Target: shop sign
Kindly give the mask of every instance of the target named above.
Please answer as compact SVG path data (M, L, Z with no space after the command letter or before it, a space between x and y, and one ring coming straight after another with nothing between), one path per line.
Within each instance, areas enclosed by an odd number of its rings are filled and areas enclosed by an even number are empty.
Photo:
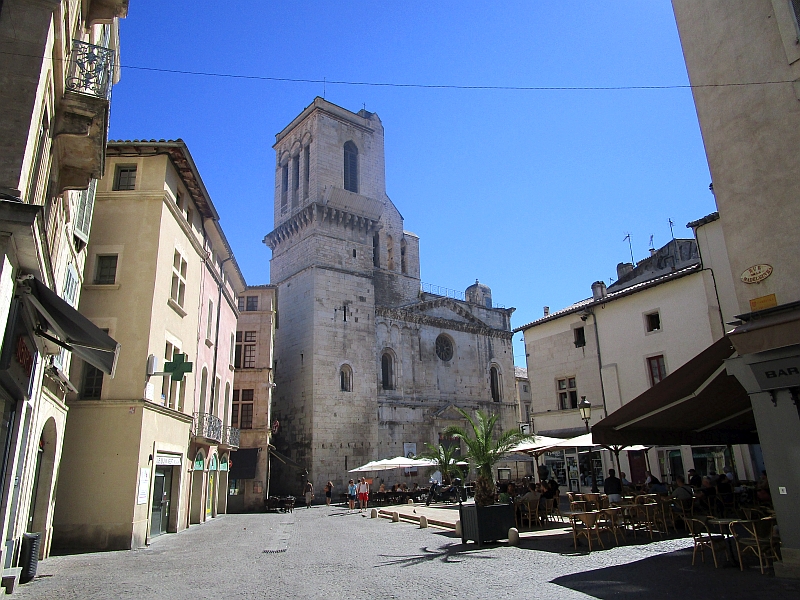
M137 505L147 504L150 488L150 468L141 468L140 473L137 500Z
M750 267L743 272L740 277L741 281L747 284L759 283L769 277L773 271L773 266L766 264L759 264Z
M168 455L156 454L155 464L158 466L181 466L181 455Z
M751 364L750 367L755 376L760 388L765 391L770 390L783 389L800 386L800 357L792 357L790 358L782 359Z
M194 470L204 471L205 467L205 461L203 456L202 453L198 452L195 459L194 464Z
M753 312L763 310L777 306L777 299L775 294L771 294L759 297L753 299L749 301L751 310Z

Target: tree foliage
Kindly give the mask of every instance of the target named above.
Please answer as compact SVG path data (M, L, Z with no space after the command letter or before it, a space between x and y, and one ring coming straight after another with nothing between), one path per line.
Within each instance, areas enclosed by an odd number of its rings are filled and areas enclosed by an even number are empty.
M495 437L495 430L499 417L498 413L490 416L479 410L472 416L458 407L458 411L467 422L468 428L464 428L457 426L450 426L444 431L446 435L462 440L467 448L467 457L476 469L477 474L475 498L477 504L483 506L494 503L495 488L493 476L493 467L513 446L530 437L516 430L508 430Z
M434 460L436 464L429 468L429 474L439 470L442 474L442 479L444 484L450 484L453 477L462 477L462 472L460 467L456 464L460 448L455 444L451 444L446 446L441 444L435 446L431 444L425 443L426 451L416 457Z

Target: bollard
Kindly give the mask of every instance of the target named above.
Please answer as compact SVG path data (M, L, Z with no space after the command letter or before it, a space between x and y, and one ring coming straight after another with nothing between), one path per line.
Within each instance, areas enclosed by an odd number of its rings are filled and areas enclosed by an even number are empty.
M409 505L413 505L414 504L414 500L412 499L408 499L408 503Z
M370 510L370 518L378 518L378 510L374 508Z
M517 528L513 527L509 529L508 534L509 545L514 546L518 546L520 541L519 533Z
M419 527L422 528L427 528L428 526L428 522L427 518L423 515L419 517Z
M461 522L462 521L458 520L455 522L455 526L454 531L455 535L461 537L462 535L462 527Z
M400 518L399 517L399 513L397 512L392 512L391 514L392 522L399 522Z

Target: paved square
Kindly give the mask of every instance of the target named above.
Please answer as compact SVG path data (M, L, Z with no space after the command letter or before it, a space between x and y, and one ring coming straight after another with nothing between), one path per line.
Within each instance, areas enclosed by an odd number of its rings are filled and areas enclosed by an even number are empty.
M226 515L183 532L156 537L150 547L136 551L97 553L53 557L39 564L38 578L17 589L19 599L169 599L354 598L399 599L490 598L627 599L674 599L687 595L710 599L800 598L800 582L759 575L759 569L715 568L708 555L706 563L691 567L691 539L679 537L645 544L641 533L636 542L590 553L574 551L570 536L524 538L520 547L497 544L478 548L473 544L464 545L451 532L366 517L367 513L351 513L340 507L317 506L287 514Z

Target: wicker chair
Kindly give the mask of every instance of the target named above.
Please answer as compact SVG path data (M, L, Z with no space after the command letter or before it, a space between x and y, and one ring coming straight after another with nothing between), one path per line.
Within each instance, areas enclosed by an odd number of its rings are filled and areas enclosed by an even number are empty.
M716 569L718 565L715 546L722 546L729 560L728 547L723 535L712 535L709 530L707 525L704 521L697 519L686 519L686 524L693 539L694 545L692 561L694 567L697 551L700 550L702 561L705 562L705 549L710 548Z
M600 511L600 516L598 520L598 532L601 533L605 531L609 533L609 540L611 535L614 535L614 540L618 545L620 536L627 543L624 531L624 519L622 509L618 507L613 507L604 509Z
M598 521L600 513L595 510L590 512L571 514L571 518L573 533L574 545L577 550L578 544L578 538L585 537L588 543L590 553L592 550L592 540L594 537L603 549L604 546L599 534Z
M729 524L731 534L734 538L739 558L740 570L744 571L743 564L743 555L749 551L758 557L760 569L763 575L765 565L769 566L767 561L778 557L773 535L774 519L769 518L752 521L734 521Z

